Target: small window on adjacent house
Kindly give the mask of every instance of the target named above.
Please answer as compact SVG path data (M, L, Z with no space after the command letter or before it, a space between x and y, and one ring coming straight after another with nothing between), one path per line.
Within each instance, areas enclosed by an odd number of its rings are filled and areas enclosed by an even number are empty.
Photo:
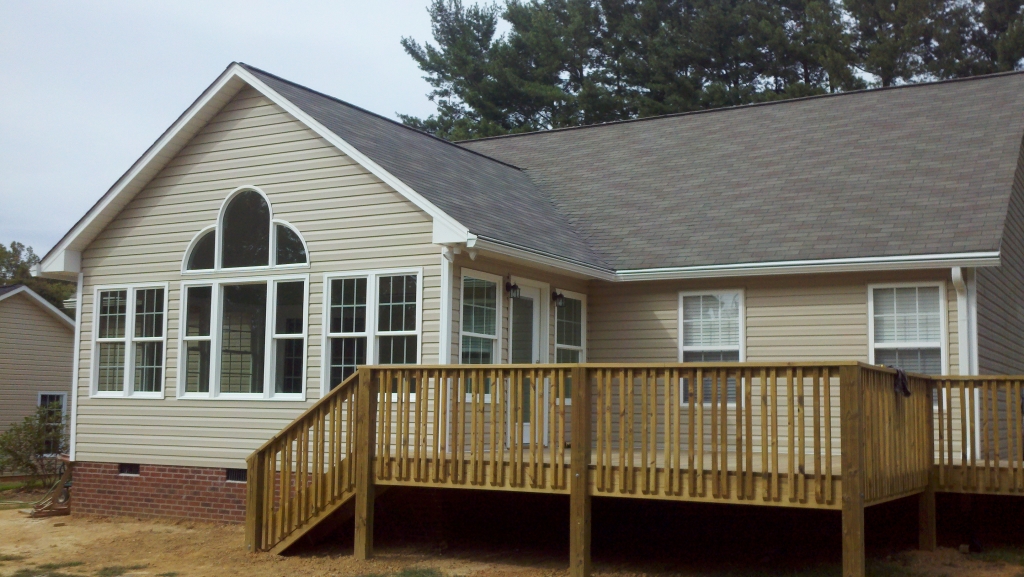
M262 195L252 190L245 190L234 196L229 202L225 210L222 221L222 229L221 267L226 268L269 266L270 209Z
M741 293L736 290L701 294L682 294L680 305L681 354L683 362L737 362L741 360ZM713 378L705 377L702 393L704 403L712 403L715 392ZM727 403L735 403L737 394L736 379L729 378L726 383L725 392ZM697 391L691 391L689 383L684 380L682 399L688 403Z
M46 433L43 441L45 455L55 455L61 452L64 444L64 417L66 410L66 393L40 393L38 397L38 405L43 408L45 415Z
M417 348L417 276L413 275L379 276L378 299L377 340L379 364L416 364L418 359Z
M462 329L461 364L491 364L496 362L498 345L497 323L498 307L497 301L498 297L497 283L490 281L465 276L462 280Z
M916 287L878 287L872 289L873 343L874 363L903 369L910 372L937 375L942 374L942 335L941 292L938 286Z
M188 263L187 270L205 270L214 268L215 242L215 230L210 230L204 234L194 245L190 254Z

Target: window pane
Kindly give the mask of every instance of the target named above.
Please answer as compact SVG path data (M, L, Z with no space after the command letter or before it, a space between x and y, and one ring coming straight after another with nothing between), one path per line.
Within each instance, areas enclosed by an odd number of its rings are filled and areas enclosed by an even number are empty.
M135 338L163 337L164 289L157 289L136 290L135 315Z
M270 222L269 208L261 195L254 191L244 191L235 196L228 205L224 213L222 237L222 266L226 268L268 265Z
M187 291L187 317L186 336L210 336L210 328L212 293L212 287L189 287Z
M380 352L380 364L417 364L417 337L413 335L405 336L379 337L378 343Z
M580 363L580 351L571 349L557 348L556 351L556 363Z
M126 326L127 290L117 291L100 291L98 338L124 338Z
M302 334L304 325L303 312L304 290L304 282L281 282L276 285L277 294L276 311L276 334Z
M582 347L582 300L572 299L565 297L563 306L556 308L556 344Z
M739 347L739 293L730 293L717 295L702 295L684 296L683 301L683 342L685 346L722 347Z
M331 338L330 377L330 385L332 389L341 383L350 376L361 366L366 363L366 337L350 337L346 338Z
M207 341L191 342L186 342L185 389L187 393L209 393L210 364L210 351L211 343Z
M281 225L276 225L277 239L276 260L277 264L298 264L307 262L307 256L301 240L296 232L287 226Z
M162 390L162 366L163 342L141 342L135 344L135 356L133 360L135 367L133 389L137 392L158 392Z
M463 282L463 331L496 336L497 300L497 283L466 277Z
M215 231L211 230L203 235L196 243L193 247L187 266L187 270L205 270L214 268L215 240Z
M227 393L263 393L264 353L265 349L267 289L266 284L252 284L250 285L228 285L223 287L222 346L221 355L221 391Z
M275 393L301 393L304 350L304 339L280 339L276 341L275 378Z
M98 343L97 360L98 371L97 378L97 390L102 391L124 391L124 383L125 343Z
M901 369L906 371L930 375L941 375L942 369L941 348L922 348L920 349L875 349L875 363Z
M400 331L414 331L416 327L416 276L412 275L381 277L379 281L379 315L378 330L383 332Z
M43 444L43 455L53 455L62 451L64 438L63 413L65 398L62 394L40 394L39 399L39 407L45 407L45 419L46 427L45 434L42 440Z
M494 350L495 340L477 337L467 336L463 336L461 358L461 364L492 364L494 361Z
M330 325L329 329L331 333L362 333L366 331L366 278L352 278L331 280Z
M874 289L873 295L874 313L874 331L875 341L881 343L922 342L938 342L941 338L941 312L940 291L938 287L899 287Z

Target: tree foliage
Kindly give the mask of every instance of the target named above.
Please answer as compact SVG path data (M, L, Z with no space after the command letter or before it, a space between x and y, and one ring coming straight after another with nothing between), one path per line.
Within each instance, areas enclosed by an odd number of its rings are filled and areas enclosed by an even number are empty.
M31 269L34 265L38 264L40 260L31 247L27 247L20 242L12 242L8 248L0 244L0 286L19 284L24 284L55 306L63 310L63 301L74 295L75 285L69 282L32 276Z
M57 456L68 451L67 427L62 418L60 405L54 406L40 406L35 413L27 417L20 423L13 425L0 435L0 473L14 473L30 475L41 479L47 487L58 479L61 463Z
M652 0L506 0L505 4L463 4L461 0L434 0L428 9L432 25L432 44L403 37L402 45L424 73L438 111L426 118L399 115L406 124L454 140L572 126L896 84L1016 69L1024 56L1024 0ZM508 32L498 34L502 20Z

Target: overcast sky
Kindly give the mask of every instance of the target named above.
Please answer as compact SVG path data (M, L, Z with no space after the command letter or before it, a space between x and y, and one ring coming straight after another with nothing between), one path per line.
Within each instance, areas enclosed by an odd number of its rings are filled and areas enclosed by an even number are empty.
M29 2L0 0L0 241L6 245L15 240L32 246L40 256L47 252L86 211L232 61L241 61L392 118L398 112L427 116L434 108L425 96L430 88L398 42L405 35L423 42L431 37L426 0L362 1L206 1Z

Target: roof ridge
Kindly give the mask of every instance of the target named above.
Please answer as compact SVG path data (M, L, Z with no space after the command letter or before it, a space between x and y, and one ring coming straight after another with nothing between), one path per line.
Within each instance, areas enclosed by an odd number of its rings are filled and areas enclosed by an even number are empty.
M375 117L420 135L425 136L460 150L465 151L517 170L523 170L517 166L482 153L465 148L453 142L421 130L417 129L336 97L284 78L254 66L241 62L237 62L238 65L250 71L254 71L295 87L318 95L355 110Z
M870 88L768 101L680 112L584 125L564 127L500 135L471 139L452 141L456 146L478 142L577 130L590 129L633 123L704 114L725 112L766 106L787 104L804 101L912 88L928 87L937 85L990 79L1016 75L1024 75L1024 70L1014 70L988 74L904 84L899 85Z

